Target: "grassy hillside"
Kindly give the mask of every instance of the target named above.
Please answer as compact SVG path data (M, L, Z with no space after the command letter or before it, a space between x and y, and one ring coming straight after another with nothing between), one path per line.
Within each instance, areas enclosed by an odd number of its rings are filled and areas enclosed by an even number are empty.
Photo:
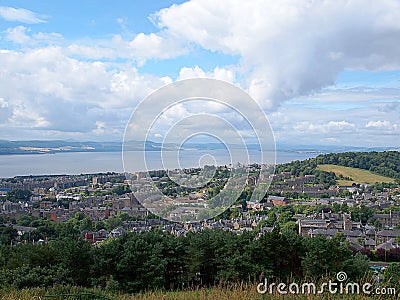
M369 171L361 169L355 168L336 165L330 164L321 164L323 165L318 165L317 169L328 172L334 172L336 176L340 176L347 177L351 178L353 180L345 180L341 179L337 180L337 184L344 186L350 186L354 183L364 184L363 183L369 184L373 184L377 182L394 183L394 179L387 177L375 174Z
M317 165L326 164L338 165L342 166L355 168L367 170L372 172L372 173L381 175L400 180L400 151L385 151L383 152L355 152L333 153L322 155L320 155L313 160Z

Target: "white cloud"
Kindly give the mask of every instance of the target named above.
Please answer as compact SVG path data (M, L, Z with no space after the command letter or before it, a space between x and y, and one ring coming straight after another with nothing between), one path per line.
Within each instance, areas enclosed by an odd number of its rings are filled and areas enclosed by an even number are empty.
M366 127L386 127L391 126L390 122L385 120L386 121L369 121L366 125Z
M7 108L8 106L8 102L4 100L5 99L0 97L0 108Z
M192 68L188 67L184 67L180 69L178 79L179 80L194 78L212 78L221 80L233 83L235 82L235 74L234 70L226 68L222 68L217 66L214 70L210 72L206 72L202 70L199 66L196 65L196 66Z
M140 63L144 63L145 60L153 58L161 59L165 59L175 57L187 53L186 49L182 48L178 41L175 39L171 39L167 37L164 37L159 34L152 33L148 34L141 33L136 35L134 39L128 43L127 47L127 51L131 53L130 57L134 57Z
M382 121L378 120L379 121L369 121L365 126L366 128L371 129L390 130L396 130L400 128L400 126L397 124L392 124L390 121L386 120Z
M65 47L66 54L73 55L80 58L96 60L103 59L117 60L118 59L128 59L134 62L139 66L143 66L148 60L155 59L168 59L177 57L184 54L188 53L188 49L185 47L177 40L164 37L160 34L151 33L149 34L140 33L132 39L125 39L120 35L116 35L111 38L111 40L100 40L76 41ZM35 35L32 37L38 39L40 36Z
M290 144L300 144L309 145L334 143L333 139L337 139L339 145L365 146L367 147L380 146L399 146L399 141L393 136L398 136L400 128L398 123L399 117L399 111L395 109L389 110L377 110L381 106L383 102L371 103L368 105L359 105L350 101L345 105L345 99L338 103L338 108L334 105L325 106L323 101L319 102L315 105L306 105L309 100L305 97L301 102L289 101L282 104L278 109L278 111L268 114L269 119L274 130L275 136L279 143Z
M6 21L19 22L30 24L43 23L47 22L44 20L45 16L40 15L32 11L26 9L10 7L0 6L0 17L6 20Z
M33 33L31 28L19 25L19 26L9 28L3 32L4 39L26 47L45 47L51 45L62 46L66 54L85 59L99 60L100 59L109 59L113 60L120 59L128 59L134 62L139 66L143 66L147 60L154 59L167 59L176 57L188 53L189 48L183 45L179 39L163 36L163 32L146 34L142 33L137 34L133 39L127 39L117 34L110 39L102 40L79 40L71 42L65 41L63 37L60 33L53 32L49 33L41 32Z
M361 0L347 1L300 1L296 0L276 1L259 1L223 0L217 2L209 0L194 0L164 9L153 16L155 23L172 37L176 36L207 49L240 56L242 73L246 79L243 86L247 87L250 93L267 108L272 109L282 101L301 95L305 95L334 83L338 73L344 69L383 70L391 70L400 67L400 26L397 20L400 19L400 3L394 0L365 2Z
M321 133L325 134L334 133L349 133L353 132L356 128L355 124L350 123L346 121L330 121L327 123L323 124L319 124L311 123L307 121L305 121L295 125L294 129L304 132L306 134L311 133Z
M53 32L51 33L47 33L39 32L37 33L32 35L33 39L37 42L43 43L45 42L49 44L57 44L62 42L63 41L63 37L61 34Z
M138 74L137 70L130 66L120 66L116 70L112 65L96 61L92 62L84 62L67 56L61 47L48 47L44 48L30 49L23 52L4 50L0 52L0 64L2 68L0 75L0 96L3 100L0 103L2 109L1 116L7 116L1 121L11 128L32 128L65 132L82 132L98 134L102 132L112 136L113 130L119 130L124 127L133 109L140 100L153 90L163 85L169 79L165 78L161 79L154 76Z
M93 130L93 133L100 135L105 133L106 125L106 123L102 121L97 121L95 122L96 126L96 129Z
M30 42L31 38L31 37L26 34L27 28L23 26L17 26L13 28L8 28L6 31L6 39L15 43L22 44L24 44Z
M157 128L157 125L162 127L169 126L173 125L174 123L187 117L191 115L186 109L184 104L182 103L178 103L178 104L171 106L169 109L162 113L157 121L154 125L155 128Z
M35 33L31 35L27 34L31 31L31 29L21 25L12 28L8 28L5 32L5 39L14 43L23 45L24 46L36 46L44 44L48 45L51 44L56 44L60 43L63 39L62 35L58 33L45 33L41 32Z

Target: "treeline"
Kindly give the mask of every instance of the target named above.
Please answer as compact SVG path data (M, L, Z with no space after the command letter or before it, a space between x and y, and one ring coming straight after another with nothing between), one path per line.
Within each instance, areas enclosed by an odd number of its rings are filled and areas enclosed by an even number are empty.
M320 155L314 159L316 164L332 164L349 167L364 169L380 175L389 177L391 178L400 179L400 152L396 151L387 151L383 152L355 152L333 153L324 155Z
M21 226L35 227L36 229L32 231L26 232L23 235L19 236L17 230L12 227L13 226L4 225L4 220L0 216L0 244L4 244L7 245L20 243L36 242L40 240L50 240L59 239L60 237L77 238L81 235L81 232L90 231L97 231L103 229L110 231L116 228L124 226L125 222L137 220L138 218L130 216L125 212L118 212L118 214L103 221L92 221L89 217L84 215L82 212L78 212L74 217L65 222L54 222L50 220L35 217L27 215L22 216L16 223L16 225ZM147 218L157 218L156 216L150 214Z
M237 235L231 232L219 230L207 230L178 237L158 230L140 233L130 233L118 238L108 240L99 245L91 245L80 238L67 238L51 241L44 245L21 244L14 246L0 245L0 284L4 287L26 288L35 287L48 287L59 284L67 284L85 287L98 287L113 291L122 291L133 293L146 290L163 289L167 290L186 288L192 286L214 286L221 283L245 281L257 282L264 276L272 280L279 280L312 278L316 279L326 276L334 275L340 271L346 272L350 278L355 280L364 276L368 269L368 261L365 255L352 252L342 237L338 236L332 239L327 239L322 236L311 238L302 237L292 230L280 230L278 225L274 230L259 237L253 232L247 232L241 235Z

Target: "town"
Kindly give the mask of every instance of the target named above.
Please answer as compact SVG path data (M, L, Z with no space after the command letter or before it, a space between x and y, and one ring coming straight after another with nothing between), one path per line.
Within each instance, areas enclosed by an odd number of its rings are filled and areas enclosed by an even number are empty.
M294 176L291 172L284 171L268 177L271 185L265 197L259 202L250 201L249 193L259 178L249 174L246 187L237 201L223 213L213 219L202 219L195 222L172 222L159 217L148 210L138 201L131 189L135 187L144 178L144 172L139 172L127 178L125 174L111 173L73 175L25 176L0 180L0 219L4 226L13 228L14 236L8 240L11 244L24 243L46 243L52 238L42 226L32 226L39 220L49 220L56 223L70 222L76 219L80 220L80 234L88 242L93 244L131 232L142 232L157 228L177 236L183 236L190 232L197 232L207 229L220 229L240 234L246 231L255 231L259 234L272 231L275 226L290 228L304 236L313 237L321 234L330 239L341 234L354 249L370 256L372 252L378 253L398 253L400 249L400 187L396 184L383 185L356 184L352 186L328 185L320 182L315 175ZM169 194L175 199L174 204L179 211L193 210L199 203L203 203L223 179L216 184L190 192L180 191ZM152 178L155 184L168 191L169 178L165 172L155 171ZM252 166L252 174L256 172L257 166ZM199 172L193 168L190 172Z

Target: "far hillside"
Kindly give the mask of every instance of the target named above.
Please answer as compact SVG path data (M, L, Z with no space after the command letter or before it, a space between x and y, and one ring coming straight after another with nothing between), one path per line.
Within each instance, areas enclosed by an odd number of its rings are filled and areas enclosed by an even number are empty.
M393 183L396 181L392 178L375 174L367 170L360 169L329 164L324 164L322 165L318 165L317 169L327 172L334 172L338 179L337 184L341 186L350 186L354 183L359 184L374 184L377 182Z
M317 165L327 164L336 165L367 170L375 174L384 176L400 180L400 151L387 151L383 152L355 152L333 153L324 155L320 155L314 159Z
M355 152L333 153L320 155L315 158L311 158L303 161L295 161L288 163L277 165L275 172L280 173L288 170L294 176L302 176L308 174L312 174L316 175L315 183L323 183L327 187L335 184L344 185L350 185L354 182L359 183L368 183L383 182L387 183L396 182L400 182L400 152L396 151L387 151L383 152ZM347 177L352 180L343 181ZM325 164L325 168L320 166Z

